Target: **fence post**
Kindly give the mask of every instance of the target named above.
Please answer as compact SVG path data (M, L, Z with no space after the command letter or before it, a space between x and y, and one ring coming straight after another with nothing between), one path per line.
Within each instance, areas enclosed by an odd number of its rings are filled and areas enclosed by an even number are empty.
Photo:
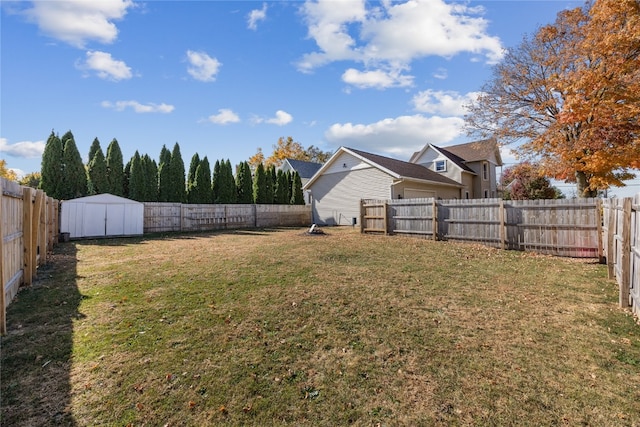
M608 279L615 279L615 271L614 269L616 261L615 258L615 253L614 242L616 230L617 218L617 214L616 210L617 201L615 205L613 200L609 199L607 205L608 203L608 214L607 237L607 255L606 253L608 272Z
M596 215L597 227L598 249L599 264L605 264L605 258L603 246L603 204L602 199L597 199L596 204Z
M630 281L631 263L630 259L631 253L631 224L632 198L624 198L623 203L622 245L621 275L619 305L622 308L626 308L630 306L629 302L630 292Z
M2 183L3 185L2 179L0 179L0 335L6 335L6 311L4 269L4 230L2 226L4 218L3 217L3 210L2 208L4 195L3 194Z
M433 240L436 241L438 240L438 211L436 199L434 196L432 203L432 217L433 225L432 223Z
M33 210L31 216L31 270L31 279L33 282L33 278L36 274L38 262L38 252L40 225L40 219L42 208L42 204L44 200L44 190L37 190L35 193L35 199L33 205Z
M365 216L365 206L364 199L360 199L360 232L361 234L364 233L365 225L364 226Z
M36 195L36 206L34 222L37 232L34 237L36 250L36 261L35 266L41 265L45 263L46 259L46 195L43 190L37 190ZM34 275L37 273L34 270ZM39 255L39 261L37 258Z
M32 279L34 269L33 262L34 258L32 255L35 251L33 244L33 224L32 220L33 214L33 196L34 190L29 187L23 187L23 234L24 256L24 262L23 281L26 286L31 286L33 277Z
M383 204L383 212L384 230L384 234L387 235L388 233L388 204L386 200L385 200Z
M501 250L506 250L506 234L505 213L504 200L500 198L499 207L499 221L500 223L499 228Z

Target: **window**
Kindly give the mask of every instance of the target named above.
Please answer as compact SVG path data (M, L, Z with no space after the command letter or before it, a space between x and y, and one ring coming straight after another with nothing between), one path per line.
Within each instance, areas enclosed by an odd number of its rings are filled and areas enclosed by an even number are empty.
M465 199L469 199L469 192L467 191L465 191Z
M435 163L435 171L438 172L445 172L446 170L446 160L436 160Z
M487 162L483 162L482 165L482 172L483 180L488 180L489 178L489 169L488 164Z
M484 198L489 198L489 195L488 190L484 190Z

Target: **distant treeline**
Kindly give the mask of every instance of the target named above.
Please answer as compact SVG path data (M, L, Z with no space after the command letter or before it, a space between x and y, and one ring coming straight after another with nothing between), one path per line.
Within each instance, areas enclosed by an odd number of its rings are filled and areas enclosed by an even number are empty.
M39 188L43 189L48 196L61 200L67 200L94 194L108 193L143 202L172 202L196 204L223 203L292 204L304 204L301 179L297 172L283 172L272 165L266 168L260 163L253 172L248 162L242 162L236 166L235 176L229 160L216 160L212 170L207 156L201 159L197 153L193 155L187 174L180 150L179 143L175 144L171 152L163 145L158 163L147 154L141 155L137 150L125 166L120 146L115 138L110 142L105 155L96 137L89 150L88 164L84 165L71 130L60 137L52 131L48 139L43 153Z

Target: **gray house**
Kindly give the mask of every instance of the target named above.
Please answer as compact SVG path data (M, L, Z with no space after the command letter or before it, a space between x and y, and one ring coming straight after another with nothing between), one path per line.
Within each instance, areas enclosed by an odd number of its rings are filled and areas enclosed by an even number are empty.
M342 146L317 172L303 187L306 192L310 193L314 222L321 225L352 225L353 219L359 217L360 199L436 198L445 199L495 197L497 193L496 176L496 167L502 164L498 147L494 138L456 146L451 146L444 149L428 144L420 151L414 154L409 162L398 160Z

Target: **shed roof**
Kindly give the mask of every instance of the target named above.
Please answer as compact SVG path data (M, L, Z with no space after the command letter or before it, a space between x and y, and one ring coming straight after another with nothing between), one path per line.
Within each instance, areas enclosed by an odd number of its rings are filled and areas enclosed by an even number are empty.
M63 201L63 203L84 203L107 204L143 204L139 202L129 199L111 194L107 193L100 194L89 196L73 199Z

